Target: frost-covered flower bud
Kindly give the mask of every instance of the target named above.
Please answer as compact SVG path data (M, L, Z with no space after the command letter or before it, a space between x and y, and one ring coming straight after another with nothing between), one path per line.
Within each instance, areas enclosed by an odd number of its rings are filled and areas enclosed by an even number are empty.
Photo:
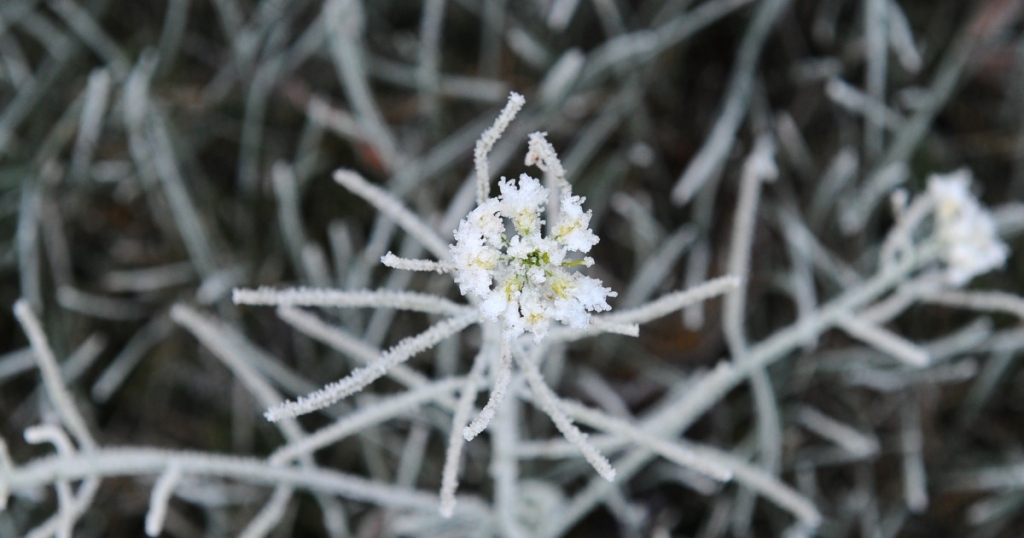
M553 230L554 238L571 250L586 253L600 240L590 229L589 225L592 214L590 210L583 211L582 204L586 199L579 196L574 196L569 193L563 193L560 203L559 219Z
M995 224L989 211L981 206L970 190L972 178L969 170L961 169L947 174L936 174L929 177L928 192L935 205L935 220L936 234L943 247L942 256L947 268L946 279L955 286L963 286L974 277L1004 265L1009 251L1007 246L999 238Z
M511 220L519 233L526 236L538 231L544 222L540 217L540 209L546 201L548 193L547 189L542 186L538 180L526 174L521 174L518 188L513 181L503 178L499 181L500 197L500 203L502 207L502 214Z

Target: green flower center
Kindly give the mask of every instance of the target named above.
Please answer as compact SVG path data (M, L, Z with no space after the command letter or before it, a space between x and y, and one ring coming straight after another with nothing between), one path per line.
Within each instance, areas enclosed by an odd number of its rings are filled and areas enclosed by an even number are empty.
M548 253L536 250L526 255L524 263L531 266L538 267L550 265L550 259Z

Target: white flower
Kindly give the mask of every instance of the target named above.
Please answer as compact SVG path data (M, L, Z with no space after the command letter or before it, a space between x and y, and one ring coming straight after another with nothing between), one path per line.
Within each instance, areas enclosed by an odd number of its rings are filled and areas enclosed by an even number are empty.
M591 211L583 211L582 204L586 199L569 193L562 193L558 223L555 225L554 232L556 239L564 244L569 248L573 250L586 253L600 240L589 228L589 223L592 215Z
M498 214L500 210L500 203L495 199L490 199L484 204L476 208L467 216L467 220L471 220L474 229L478 231L484 239L496 238L500 238L504 230L504 225L501 218ZM492 247L500 247L502 243L498 242L489 242Z
M499 183L499 187L501 194L498 199L490 199L484 203L500 200L503 215L510 219L521 234L528 235L539 230L544 223L539 216L540 209L547 199L548 192L546 188L542 187L539 181L525 174L521 174L518 189L514 182L503 177Z
M943 246L942 258L947 267L946 278L954 286L963 286L975 276L1004 265L1009 251L1007 246L999 239L995 224L989 212L981 206L970 191L971 175L965 168L946 174L934 174L929 178L928 192L935 204L936 233Z
M605 288L601 287L601 281L581 275L576 280L577 287L576 294L579 301L587 310L600 311L607 311L611 309L606 300L608 295Z
M455 276L455 281L459 284L462 294L483 295L490 287L493 270L498 266L501 255L500 251L488 243L488 238L482 234L481 229L474 224L475 220L469 217L460 223L459 228L455 232L456 244L450 247L453 262L461 269Z
M559 271L553 278L551 286L554 296L554 318L574 328L581 329L589 326L589 316L588 311L609 311L610 307L605 299L609 296L607 288L602 287L599 280L576 273L569 273L565 271Z
M464 295L471 295L481 300L479 307L482 316L492 321L502 320L504 337L509 340L529 331L539 342L546 334L553 320L575 328L587 328L590 323L590 312L610 310L606 299L617 295L598 280L567 270L574 265L591 266L594 260L566 261L569 252L587 253L600 240L589 228L591 212L582 210L583 198L566 193L561 197L560 216L549 237L541 236L544 223L541 211L548 198L548 190L535 178L523 173L517 182L503 178L499 182L500 196L486 200L463 220L454 234L455 244L450 246L456 281ZM509 220L515 233L506 238L503 219Z

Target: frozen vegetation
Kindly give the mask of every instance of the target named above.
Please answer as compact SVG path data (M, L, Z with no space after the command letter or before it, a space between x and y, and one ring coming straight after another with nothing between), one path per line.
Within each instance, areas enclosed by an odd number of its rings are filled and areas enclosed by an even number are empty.
M592 0L279 1L275 0L7 0L0 3L0 263L4 337L0 342L0 536L348 537L771 536L1020 536L1024 527L1024 371L1017 362L1024 351L1024 4L1013 0Z

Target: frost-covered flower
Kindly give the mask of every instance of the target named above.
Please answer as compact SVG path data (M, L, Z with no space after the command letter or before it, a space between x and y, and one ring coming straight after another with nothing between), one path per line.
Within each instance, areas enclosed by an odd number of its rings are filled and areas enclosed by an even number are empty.
M970 190L972 178L969 170L962 169L946 174L934 174L929 178L928 193L935 205L935 223L936 235L943 245L942 258L946 265L946 278L953 285L961 287L974 277L1004 265L1009 251L1007 246L999 239L995 224L989 211L981 206Z
M547 186L525 173L516 180L501 178L497 197L490 197L489 151L526 101L514 92L493 125L482 134L474 151L477 206L457 225L451 245L389 193L349 170L335 171L335 180L382 211L431 253L437 260L401 258L389 252L380 258L384 265L397 269L451 274L470 305L457 304L437 295L389 289L366 291L300 289L286 290L236 290L233 296L237 303L284 306L278 313L287 321L315 335L332 330L316 317L291 306L318 306L395 308L444 316L424 332L404 338L364 366L314 392L269 408L265 417L274 421L306 414L353 395L404 362L474 324L483 326L481 347L466 378L444 379L443 383L461 383L464 387L455 406L441 484L440 514L450 518L455 508L459 465L463 444L487 429L506 395L514 390L513 369L519 367L540 410L547 414L568 442L576 446L589 464L606 480L615 480L615 469L573 422L554 393L545 383L537 362L551 344L576 339L572 330L550 330L555 321L572 328L637 337L639 326L669 313L736 289L741 281L733 276L724 276L619 313L591 317L591 313L611 310L607 298L617 296L599 280L576 271L580 266L591 267L594 260L585 256L600 239L590 230L591 212L583 209L584 198L573 195L556 152L543 133L530 134L525 164L542 170ZM486 370L492 379L487 404L470 420L474 404ZM699 464L699 470L723 481L732 473L718 465ZM535 346L511 341L526 332L534 334ZM557 214L549 224L543 215L551 202L557 201ZM333 341L348 341L348 337L331 337Z
M574 266L594 264L592 259L568 260L570 252L587 253L600 240L589 228L591 212L582 209L585 198L566 192L562 194L558 220L546 237L540 233L546 222L542 217L542 209L550 193L538 180L523 173L517 183L503 177L499 183L500 196L486 200L461 221L454 234L455 242L450 248L457 282L462 293L480 300L480 311L485 319L503 322L503 334L508 340L530 331L537 340L543 339L553 319L574 328L587 328L590 323L590 312L611 310L606 298L618 295L598 280L570 270Z

